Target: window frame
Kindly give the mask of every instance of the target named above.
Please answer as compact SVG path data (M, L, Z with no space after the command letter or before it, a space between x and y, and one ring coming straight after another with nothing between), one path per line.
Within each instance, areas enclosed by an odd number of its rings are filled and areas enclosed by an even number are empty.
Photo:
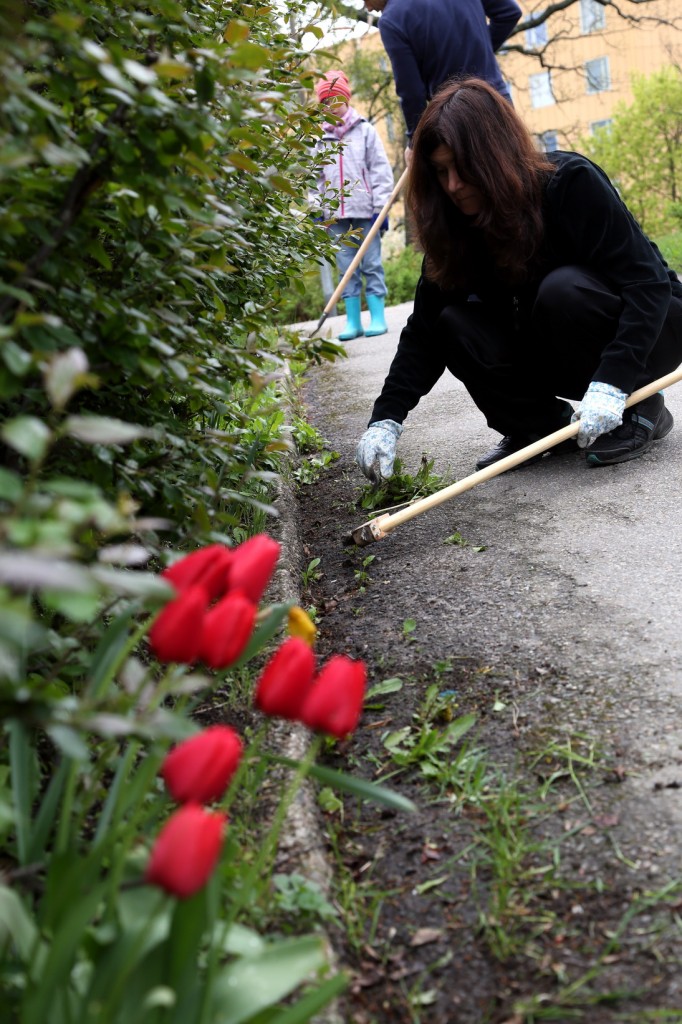
M529 98L533 109L539 109L556 104L556 100L553 93L552 85L551 70L546 70L541 72L529 75ZM546 102L535 103L537 95L540 90L539 85L536 89L533 84L535 82L539 83L541 79L544 79L545 84L542 89L542 94L549 97Z
M585 61L584 66L586 86L586 94L593 95L611 90L612 85L609 56L601 56ZM590 68L599 65L606 71L604 76L591 73Z

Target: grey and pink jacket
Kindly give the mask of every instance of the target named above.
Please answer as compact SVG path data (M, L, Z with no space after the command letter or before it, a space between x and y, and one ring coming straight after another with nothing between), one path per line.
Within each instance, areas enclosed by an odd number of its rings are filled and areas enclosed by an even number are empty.
M310 194L311 205L327 219L353 219L370 218L381 211L393 191L394 185L393 173L382 142L375 128L353 108L349 107L342 120L336 124L324 124L324 136L317 144L317 150L329 154L318 176L318 189ZM332 210L329 204L335 198L339 199L338 207Z

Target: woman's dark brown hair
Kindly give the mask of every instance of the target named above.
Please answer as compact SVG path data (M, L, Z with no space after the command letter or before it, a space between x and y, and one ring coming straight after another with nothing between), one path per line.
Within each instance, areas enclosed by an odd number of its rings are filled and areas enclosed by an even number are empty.
M426 275L444 288L466 285L466 268L471 265L470 239L472 232L463 229L467 220L482 233L485 244L502 276L511 283L523 281L529 265L538 251L543 235L542 202L542 183L555 168L536 148L528 130L509 102L482 79L466 79L448 83L438 91L428 105L414 134L407 198L412 212L419 241L426 255ZM432 153L442 144L452 150L459 177L482 192L483 209L472 218L464 218L442 189L431 162Z

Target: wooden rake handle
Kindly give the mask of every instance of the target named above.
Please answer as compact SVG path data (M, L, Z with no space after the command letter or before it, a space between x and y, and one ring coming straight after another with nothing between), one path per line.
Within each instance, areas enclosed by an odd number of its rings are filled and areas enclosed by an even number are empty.
M508 470L512 469L535 456L543 453L556 445L577 435L580 426L579 421L575 421L487 467L468 476L459 481L440 490L391 515L385 514L370 521L353 532L353 539L361 546L384 537L398 526L434 507L439 505ZM682 365L674 371L633 392L625 403L627 408L682 380Z

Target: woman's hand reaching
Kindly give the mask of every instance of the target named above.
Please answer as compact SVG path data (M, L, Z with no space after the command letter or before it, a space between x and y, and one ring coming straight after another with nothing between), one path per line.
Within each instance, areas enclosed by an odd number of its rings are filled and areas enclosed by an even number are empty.
M403 431L403 426L395 421L389 419L374 422L362 436L358 444L356 454L356 462L366 477L377 484L391 477L396 453L397 442Z

